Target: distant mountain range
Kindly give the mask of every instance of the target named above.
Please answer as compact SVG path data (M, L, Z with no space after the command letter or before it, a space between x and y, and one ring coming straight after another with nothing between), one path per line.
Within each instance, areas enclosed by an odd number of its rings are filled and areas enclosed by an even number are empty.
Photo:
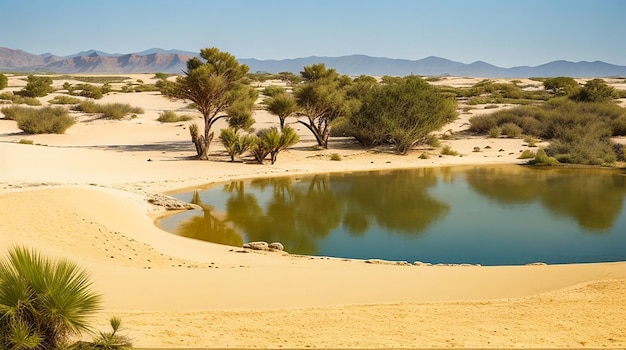
M304 66L320 63L324 63L327 67L336 69L339 73L354 76L362 75L381 76L387 75L394 76L418 75L425 76L460 76L493 78L497 77L510 78L566 76L571 77L626 77L626 66L614 65L600 61L586 62L555 61L534 67L526 66L507 68L498 67L482 61L466 64L432 56L418 60L396 59L358 55L337 57L320 57L314 56L303 58L276 60L261 60L250 58L239 59L240 63L249 65L251 72L265 72L269 73L290 72L298 75ZM151 49L140 52L127 54L111 54L95 50L90 50L63 57L57 56L49 53L38 55L19 50L0 47L0 71L8 72L15 71L24 72L121 74L130 73L181 73L186 67L185 63L190 58L198 55L198 53L178 50Z

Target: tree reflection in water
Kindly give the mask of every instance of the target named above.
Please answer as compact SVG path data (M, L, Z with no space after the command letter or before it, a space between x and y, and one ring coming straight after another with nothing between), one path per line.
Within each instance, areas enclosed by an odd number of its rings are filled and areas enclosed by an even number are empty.
M240 247L244 241L281 242L289 253L319 255L326 251L325 244L346 245L364 243L399 250L408 250L407 256L419 249L449 250L460 239L467 244L474 239L469 235L477 230L464 224L466 212L475 213L468 222L477 222L483 240L492 220L499 230L507 226L492 210L515 218L519 209L520 223L529 222L528 229L540 233L542 228L530 225L533 220L524 218L526 207L532 208L532 215L543 215L537 222L550 223L561 217L572 218L581 230L568 228L563 234L571 233L573 237L585 232L615 232L616 221L623 217L623 206L626 193L626 177L623 172L576 169L539 169L519 166L497 167L478 166L458 168L430 168L388 171L376 171L348 174L320 174L311 176L272 178L233 181L221 187L193 194L192 202L201 206L201 215L180 222L177 232L184 236ZM516 250L524 237L514 237ZM499 249L485 244L485 249L495 251ZM216 208L206 203L222 203ZM426 238L413 245L410 241ZM529 242L527 250L538 242ZM506 238L498 236L504 243ZM361 248L349 247L353 251Z
M191 203L195 204L201 207L202 211L202 215L196 215L180 223L177 232L179 235L190 238L198 239L221 244L235 246L241 246L243 242L242 236L229 226L226 220L220 220L214 215L215 209L211 206L204 204L201 200L198 191L194 191Z
M502 204L515 204L539 201L554 215L571 217L575 219L581 228L587 231L600 233L605 232L613 227L615 222L620 215L626 193L626 176L617 172L593 169L547 169L525 168L519 167L515 173L507 168L492 168L478 167L466 172L467 182L474 190L484 196L497 201Z

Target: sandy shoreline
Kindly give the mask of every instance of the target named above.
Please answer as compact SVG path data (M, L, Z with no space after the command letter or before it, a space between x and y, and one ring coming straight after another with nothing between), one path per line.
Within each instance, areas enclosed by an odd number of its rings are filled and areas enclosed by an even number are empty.
M136 347L574 347L599 347L620 348L626 345L626 262L539 266L473 267L403 266L366 264L362 261L259 253L239 253L240 249L195 241L163 232L154 226L153 219L164 211L147 203L145 196L239 178L415 167L521 163L516 157L527 147L522 140L473 138L443 141L464 156L438 156L438 150L418 150L406 156L360 149L345 140L332 140L329 150L314 150L312 137L301 129L302 141L292 149L281 153L275 166L227 162L216 142L212 146L212 162L189 161L194 152L185 123L162 124L155 121L162 110L184 111L183 102L172 102L154 93L117 94L105 97L97 103L121 102L143 107L146 113L133 120L117 121L92 120L83 117L63 135L23 135L13 122L0 119L0 233L0 247L22 244L42 250L53 257L68 257L91 272L95 289L104 295L104 309L95 324L105 330L107 317L118 314ZM491 112L477 108L443 129L457 131L464 128L470 115ZM263 111L256 111L257 126L265 126L277 120ZM330 161L330 153L342 154L342 161ZM37 145L18 144L19 139L33 140ZM132 77L150 83L149 74ZM13 78L9 86L18 89L20 82ZM424 151L432 155L426 160L417 158Z

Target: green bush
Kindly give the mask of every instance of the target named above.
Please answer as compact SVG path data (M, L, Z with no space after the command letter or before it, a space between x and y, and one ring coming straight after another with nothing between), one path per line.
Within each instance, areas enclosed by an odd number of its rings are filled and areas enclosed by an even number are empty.
M67 110L62 107L46 107L39 109L30 108L24 109L22 113L14 116L17 123L18 128L29 134L48 134L46 133L62 134L75 123L74 118L70 117Z
M509 138L516 138L522 135L522 128L517 125L517 124L510 122L506 123L501 126L501 132Z
M72 89L74 90L78 90L78 95L84 97L95 99L100 99L103 97L103 93L102 88L94 85L88 84L78 84Z
M485 133L494 128L498 126L497 122L497 118L493 117L493 114L489 115L484 115L474 116L469 118L470 126L469 131L479 133Z
M37 98L31 97L26 97L9 92L5 92L5 93L0 94L0 100L6 100L10 101L14 104L24 104L32 106L40 106L41 102Z
M37 76L30 74L27 78L27 85L18 93L25 97L42 97L53 91L51 86L53 82L52 78L45 76Z
M342 159L341 155L337 153L332 153L330 157L330 160L335 161L341 161Z
M178 115L174 112L169 110L168 111L164 111L160 113L158 119L157 117L157 121L164 123L172 123L177 122L188 121L193 119L193 117L188 115Z
M2 74L0 74L0 91L8 86L8 79L6 75Z
M610 138L610 129L605 125L601 123L595 123L588 125L579 125L568 129L556 139L551 141L550 145L546 150L547 154L554 157L561 163L579 164L588 165L610 165L616 161L616 155L613 150L613 145Z
M550 145L545 151L561 163L567 163L591 165L605 165L613 163L619 156L615 154L611 137L626 135L626 109L611 102L581 102L573 101L565 97L559 97L551 100L539 106L532 106L518 107L470 119L470 130L481 133L488 133L492 137L496 136L498 128L509 137L517 137L521 134L528 135L530 141L527 141L529 146L535 146L534 137L549 141Z
M48 101L48 103L53 104L59 104L63 105L68 104L77 104L81 102L82 101L78 98L70 96L63 95L59 95L57 96L56 96L52 99Z
M536 153L530 150L524 150L520 155L518 158L519 159L528 159L535 158Z
M429 146L435 148L435 147L439 147L441 144L440 140L439 139L436 135L432 134L429 134L427 137L426 142Z
M499 138L502 134L502 129L499 127L495 126L491 128L488 133L490 138Z
M536 140L531 136L527 136L524 138L524 142L526 142L528 147L534 147L538 146L536 144L537 140Z
M133 107L128 104L117 103L105 104L97 104L92 101L83 101L78 105L73 108L73 110L79 111L92 114L101 113L103 118L108 119L112 119L119 120L123 118L127 115L132 113L137 114L143 114L144 110L138 107Z
M0 112L5 115L5 119L12 120L16 120L21 116L26 115L33 112L33 109L28 107L16 106L12 106L8 107L4 107L0 109Z
M529 164L534 165L551 166L560 165L559 161L553 157L548 156L544 150L545 149L539 148L541 149L538 149L533 160L529 161Z
M446 155L457 156L458 154L458 152L454 150L453 151L449 145L447 145L442 148L441 153L442 155Z

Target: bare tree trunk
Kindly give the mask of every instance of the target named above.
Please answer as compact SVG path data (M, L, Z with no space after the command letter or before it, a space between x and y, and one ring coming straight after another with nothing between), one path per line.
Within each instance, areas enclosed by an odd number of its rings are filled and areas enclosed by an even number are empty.
M299 123L303 125L309 129L316 139L317 142L319 147L327 148L327 142L328 136L326 136L326 141L320 131L315 124L311 123L311 124L298 120Z
M197 158L201 160L208 160L208 151L209 145L213 137L213 133L210 133L206 136L200 135L198 131L198 127L196 124L192 124L189 128L190 134L193 142L196 149L197 154Z

